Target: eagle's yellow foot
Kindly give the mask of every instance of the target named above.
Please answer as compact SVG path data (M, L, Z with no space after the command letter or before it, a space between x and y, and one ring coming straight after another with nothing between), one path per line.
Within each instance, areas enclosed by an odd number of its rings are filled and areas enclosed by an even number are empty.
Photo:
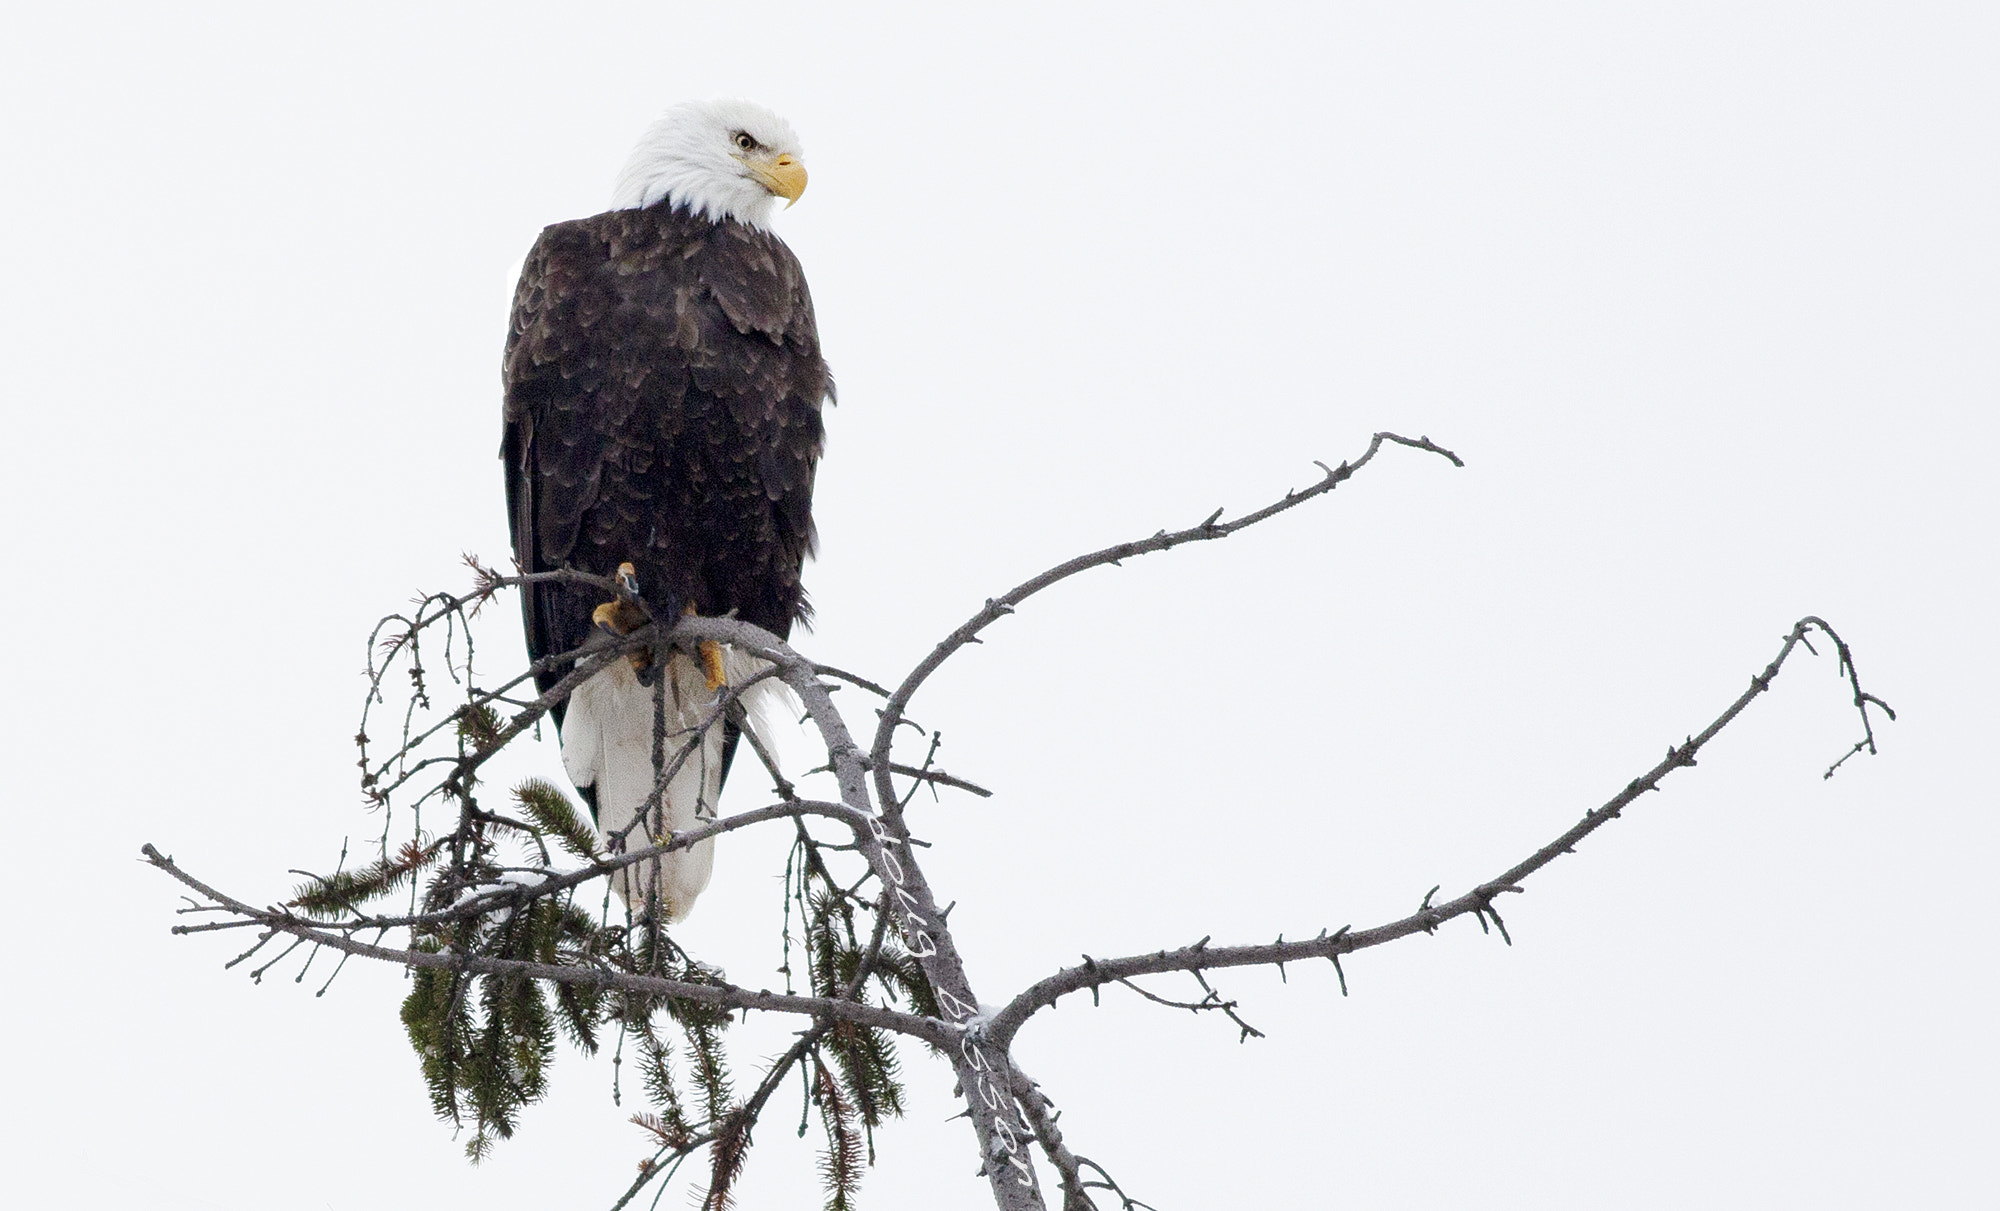
M622 597L616 600L600 604L592 612L592 622L612 635L622 637L648 621L644 611L634 602ZM620 564L616 576L628 593L636 597L639 592L635 566L628 562ZM644 650L628 653L627 658L635 671L644 672L651 664L650 654Z
M697 645L707 690L714 692L724 687L727 683L720 647L718 642L703 640ZM696 614L696 608L691 602L683 611L685 617Z

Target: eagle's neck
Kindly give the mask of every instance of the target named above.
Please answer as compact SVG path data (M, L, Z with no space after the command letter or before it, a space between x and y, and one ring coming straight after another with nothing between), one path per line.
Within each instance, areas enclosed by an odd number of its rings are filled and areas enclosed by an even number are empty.
M768 230L775 197L760 183L742 171L740 163L725 156L718 159L704 148L689 148L668 140L648 140L636 150L620 177L611 199L614 210L643 208L665 203L673 208L714 221L734 220L758 230Z

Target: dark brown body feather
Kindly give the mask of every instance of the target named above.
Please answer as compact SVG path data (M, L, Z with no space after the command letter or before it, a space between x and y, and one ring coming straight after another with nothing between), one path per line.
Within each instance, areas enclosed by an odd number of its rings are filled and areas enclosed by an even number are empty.
M514 555L528 573L569 567L608 577L626 560L634 564L646 599L666 611L738 616L783 636L810 612L799 573L815 542L809 504L823 437L821 407L833 388L819 348L810 296L799 263L779 238L733 221L715 222L658 205L553 225L543 232L524 264L505 353L504 458ZM591 610L607 595L560 585L536 585L523 595L528 647L535 659L574 650L591 635ZM559 669L537 677L543 690L560 678Z

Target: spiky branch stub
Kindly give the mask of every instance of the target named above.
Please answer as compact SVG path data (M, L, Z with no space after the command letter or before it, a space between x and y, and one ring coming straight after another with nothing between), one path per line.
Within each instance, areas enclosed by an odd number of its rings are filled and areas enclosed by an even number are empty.
M185 912L219 915L175 933L259 929L241 963L275 939L340 953L399 963L413 973L401 1015L440 1116L471 1131L467 1149L476 1159L512 1132L520 1109L542 1096L558 1035L583 1052L632 1047L650 1108L632 1116L656 1147L616 1206L622 1208L707 1148L704 1208L726 1207L760 1116L793 1073L801 1083L801 1136L816 1111L824 1141L819 1168L829 1209L852 1206L876 1128L905 1105L895 1034L920 1040L953 1069L996 1204L1006 1211L1045 1206L1028 1149L1038 1147L1059 1175L1065 1211L1094 1207L1093 1190L1142 1209L1096 1162L1070 1151L1047 1096L1010 1055L1018 1029L1065 994L1119 984L1168 1007L1228 1017L1243 1039L1261 1036L1207 978L1222 968L1327 959L1347 984L1340 957L1470 916L1511 942L1495 903L1685 765L1764 691L1814 630L1831 639L1865 735L1827 773L1875 743L1869 708L1894 713L1861 686L1849 647L1818 617L1800 619L1774 658L1721 715L1560 836L1492 879L1440 904L1432 887L1414 913L1383 925L1259 945L1195 945L1114 959L1085 958L1021 991L997 1011L980 1010L905 818L918 788L987 792L934 766L939 741L906 718L913 695L948 660L1035 593L1088 569L1231 534L1336 489L1390 443L1459 459L1427 439L1376 433L1364 455L1258 511L1120 544L1067 561L989 601L892 689L804 658L770 634L733 619L659 621L542 662L490 688L480 685L470 621L494 595L537 580L568 580L632 599L623 584L570 571L508 577L475 562L470 594L430 594L370 636L368 702L359 736L363 792L383 823L374 859L305 881L287 906L258 908L205 885L148 844L144 855L200 896ZM750 746L773 779L773 803L608 853L564 790L542 779L524 779L499 807L481 803L480 770L598 668L645 644L692 645L709 639L761 657L795 694L824 746L835 795L803 798L749 731ZM795 831L783 881L782 992L745 989L685 952L655 920L611 911L610 872L732 830L782 821ZM722 1041L733 1012L795 1013L810 1023L744 1098L736 1095ZM869 749L857 745L831 695L843 683L883 699ZM383 759L369 756L368 720L398 682L407 682L396 749ZM454 700L440 705L422 644L438 635ZM655 746L667 778L702 737L662 735ZM1199 995L1186 1001L1144 988L1141 977L1187 973ZM735 686L720 696L706 726L743 719ZM908 731L929 741L921 760L897 761L895 742ZM449 832L426 832L424 812L452 809ZM522 690L535 673L563 672L546 694ZM407 837L391 837L398 808L407 810ZM405 931L405 946L383 946L391 931ZM373 907L403 895L400 913Z

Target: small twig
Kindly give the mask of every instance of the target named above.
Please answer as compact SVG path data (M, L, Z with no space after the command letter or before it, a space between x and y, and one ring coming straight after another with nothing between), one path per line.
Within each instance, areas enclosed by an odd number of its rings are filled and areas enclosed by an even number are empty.
M922 769L892 762L890 768L893 773L935 785L965 791L982 798L991 798L992 791L969 781L948 774L941 770L933 769Z
M1265 1037L1262 1032L1244 1022L1236 1013L1237 1001L1223 1001L1198 971L1191 973L1202 984L1205 994L1200 1002L1188 1002L1178 1001L1152 993L1128 979L1121 977L1116 981L1148 1000L1163 1006L1197 1012L1214 1010L1222 1012L1238 1025L1241 1031L1239 1041L1252 1037Z

